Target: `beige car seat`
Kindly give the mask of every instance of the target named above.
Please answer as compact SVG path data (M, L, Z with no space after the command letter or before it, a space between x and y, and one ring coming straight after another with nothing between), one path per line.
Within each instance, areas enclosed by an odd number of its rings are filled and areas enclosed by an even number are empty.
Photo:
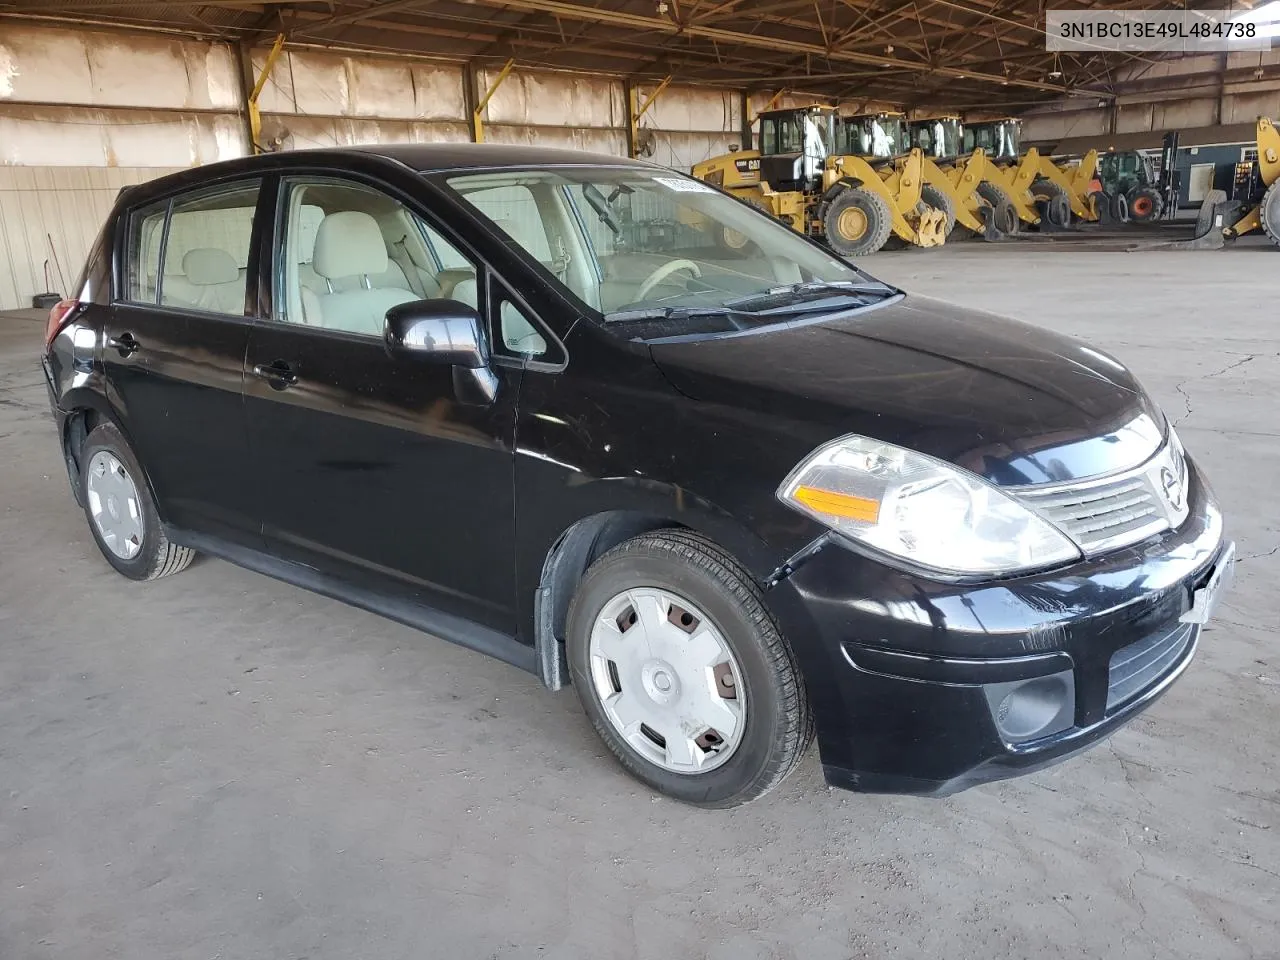
M221 248L195 248L186 253L182 261L182 274L165 275L161 304L239 316L243 314L246 294L244 272L239 268L231 254Z
M370 278L387 273L390 262L384 238L376 220L371 215L358 211L345 211L327 215L318 228L312 267L326 283L327 291L320 294L304 285L300 290L305 324L321 327L379 336L383 333L386 312L391 307L418 299L417 295L406 287L374 287ZM350 284L341 282L354 277L360 284L354 289L344 289Z

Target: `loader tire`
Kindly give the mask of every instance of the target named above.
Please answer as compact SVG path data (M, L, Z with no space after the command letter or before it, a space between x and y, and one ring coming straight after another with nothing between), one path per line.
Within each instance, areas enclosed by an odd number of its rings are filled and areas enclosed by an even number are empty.
M1273 244L1280 246L1280 180L1276 180L1267 190L1259 206L1259 217L1263 231Z
M1062 228L1070 226L1071 216L1070 200L1067 191L1059 184L1047 179L1038 179L1030 186L1030 192L1042 217L1051 227Z
M828 244L838 254L848 257L858 257L876 252L884 246L892 231L892 213L886 201L879 195L858 187L849 187L839 193L826 204L822 220Z
M988 181L984 181L978 185L977 192L990 208L988 222L993 225L997 233L1004 235L1013 235L1018 232L1020 221L1009 194L1001 187Z
M1112 223L1111 200L1110 195L1100 190L1090 192L1088 199L1094 214L1096 222L1105 223Z
M921 190L921 197L923 202L936 210L943 212L946 217L946 224L944 230L944 235L949 238L956 225L956 213L955 206L951 198L941 190L930 184L925 184Z
M1149 187L1139 187L1130 192L1127 197L1128 217L1131 222L1140 223L1152 222L1159 219L1163 211L1163 198L1159 192Z

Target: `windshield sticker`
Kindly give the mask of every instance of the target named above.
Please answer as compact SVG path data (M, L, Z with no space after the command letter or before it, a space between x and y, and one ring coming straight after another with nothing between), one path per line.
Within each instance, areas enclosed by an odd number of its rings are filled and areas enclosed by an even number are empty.
M714 189L698 181L684 178L666 177L653 177L655 181L677 192L715 193Z

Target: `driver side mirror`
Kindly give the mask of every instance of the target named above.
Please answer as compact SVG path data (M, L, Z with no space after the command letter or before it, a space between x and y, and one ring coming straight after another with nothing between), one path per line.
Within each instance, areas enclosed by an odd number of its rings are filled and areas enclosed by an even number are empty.
M486 406L496 398L498 379L489 366L490 354L478 312L475 308L456 300L442 299L425 299L395 305L386 312L384 327L384 340L390 356L402 359L419 358L428 363L452 366L455 392L459 402Z

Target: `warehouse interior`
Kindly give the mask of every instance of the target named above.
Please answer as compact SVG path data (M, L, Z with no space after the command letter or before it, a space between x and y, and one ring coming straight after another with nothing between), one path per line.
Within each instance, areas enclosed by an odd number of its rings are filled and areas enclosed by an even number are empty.
M9 496L0 523L0 860L0 957L779 957L1001 956L1252 957L1273 952L1280 872L1280 661L1274 581L1280 573L1280 331L1280 235L1266 217L1279 165L1263 117L1280 122L1280 49L1202 52L1046 50L1045 4L1007 0L0 0L0 486ZM786 785L751 806L716 814L659 799L613 766L573 700L498 662L218 560L156 585L123 582L101 560L67 489L38 357L49 307L75 293L84 261L123 188L177 172L258 154L376 144L486 143L554 147L643 160L681 172L761 147L761 114L820 106L833 116L953 117L967 127L1015 119L1022 146L1071 175L1087 154L1135 157L1163 192L1161 224L1132 223L1128 204L1101 214L1088 176L1078 196L1091 215L1052 232L1034 194L1016 236L888 243L855 263L892 285L1089 340L1132 367L1211 478L1239 551L1234 585L1185 678L1149 712L1088 753L1042 772L937 800L831 791L814 750ZM1280 3L1190 3L1185 8L1229 11L1280 35ZM1060 9L1086 11L1117 6L1074 0ZM1169 6L1137 0L1126 11Z

